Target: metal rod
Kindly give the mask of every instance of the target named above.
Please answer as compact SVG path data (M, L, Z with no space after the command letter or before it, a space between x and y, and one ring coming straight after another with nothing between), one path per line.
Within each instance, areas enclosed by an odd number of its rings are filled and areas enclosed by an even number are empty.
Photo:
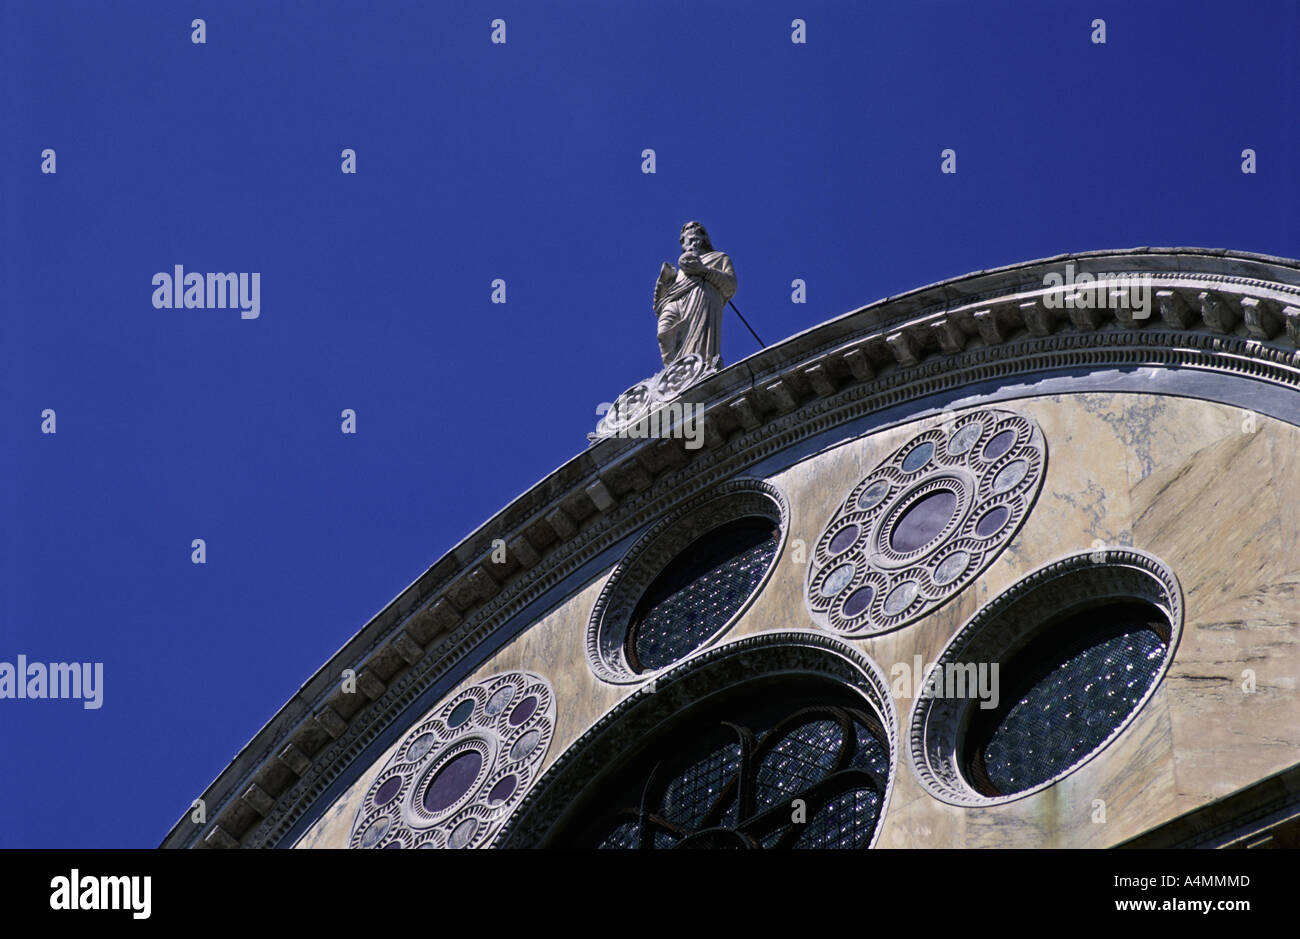
M761 347L765 349L766 345L757 334L732 301L728 300L728 303L750 332Z

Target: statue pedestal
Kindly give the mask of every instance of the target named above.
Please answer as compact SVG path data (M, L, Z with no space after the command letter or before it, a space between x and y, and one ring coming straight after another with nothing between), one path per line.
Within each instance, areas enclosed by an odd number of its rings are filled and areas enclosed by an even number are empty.
M680 423L698 420L698 415L693 415L693 405L680 400L683 393L692 386L720 369L720 356L706 363L700 354L685 355L654 375L638 383L620 395L599 422L595 432L587 435L589 442L594 443L604 439L619 437L642 439L680 435Z

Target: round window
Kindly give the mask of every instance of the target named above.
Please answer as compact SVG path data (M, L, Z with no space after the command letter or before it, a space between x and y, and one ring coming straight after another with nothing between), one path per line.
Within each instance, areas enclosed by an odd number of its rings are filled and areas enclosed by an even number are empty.
M721 636L738 620L769 576L784 536L785 502L774 486L755 480L734 481L678 510L641 537L613 572L594 609L589 626L587 648L591 668L605 681L627 683L672 665Z
M502 838L502 846L626 849L703 848L866 848L878 837L896 767L897 733L889 687L879 668L852 649L827 636L805 633L762 633L708 650L660 674L655 683L630 695L564 752L537 786Z
M984 795L999 796L1023 792L1062 774L1098 749L1135 709L1162 671L1170 641L1170 625L1164 612L1148 602L1110 601L1063 617L1002 666L1000 703L992 709L975 709L962 746L967 779Z
M652 582L633 612L625 643L626 661L635 672L657 670L673 663L703 644L734 617L766 575L779 543L779 530L769 518L751 516L734 520L713 529L683 551Z
M801 696L795 688L758 688L748 701L736 700L680 726L670 736L659 739L603 793L594 797L586 818L574 821L572 845L607 849L672 848L863 848L869 844L879 820L891 762L885 734L876 715L861 707L821 704L801 708L793 703Z
M990 804L1024 796L1046 787L1088 761L1123 731L1154 691L1171 658L1181 626L1182 600L1177 581L1165 565L1143 552L1124 548L1099 550L1068 557L1028 576L989 604L960 631L927 674L912 717L912 755L924 786L944 801L960 805Z

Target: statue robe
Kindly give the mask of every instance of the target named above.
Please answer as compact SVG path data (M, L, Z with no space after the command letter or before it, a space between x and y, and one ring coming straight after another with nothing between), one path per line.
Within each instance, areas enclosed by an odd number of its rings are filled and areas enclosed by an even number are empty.
M700 258L707 271L701 275L688 275L678 268L674 281L665 290L656 290L655 311L658 317L658 336L663 364L667 366L689 354L700 354L707 366L720 356L720 337L722 316L725 304L735 294L737 285L733 264L723 252L712 251L701 254Z

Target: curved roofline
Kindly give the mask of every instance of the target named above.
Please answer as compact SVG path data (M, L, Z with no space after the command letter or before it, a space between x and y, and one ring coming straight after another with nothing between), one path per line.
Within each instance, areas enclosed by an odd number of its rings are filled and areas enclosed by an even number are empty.
M575 559L643 524L683 494L656 484L706 454L714 463L742 448L755 429L799 415L819 401L845 399L857 412L900 400L918 383L935 383L935 356L962 362L951 378L1032 370L1062 356L1062 336L1115 351L1136 344L1168 366L1192 355L1198 368L1227 368L1227 358L1258 358L1260 378L1300 389L1300 261L1254 253L1198 248L1136 248L1069 253L962 275L873 302L787 338L721 370L685 391L683 399L706 406L705 447L688 452L675 440L602 439L563 463L476 528L392 599L310 677L241 750L204 793L210 821L196 826L184 815L161 845L233 847L243 843L276 843L296 816L438 675L473 651L491 631L485 624L515 615L521 599L539 596L553 587ZM1150 274L1169 301L1157 319L1137 324L1103 310L1088 314L1044 309L1044 272L1070 262L1089 274ZM343 667L358 670L358 694L340 695L337 677ZM505 564L489 562L494 538L507 542ZM766 432L770 449L784 439Z

